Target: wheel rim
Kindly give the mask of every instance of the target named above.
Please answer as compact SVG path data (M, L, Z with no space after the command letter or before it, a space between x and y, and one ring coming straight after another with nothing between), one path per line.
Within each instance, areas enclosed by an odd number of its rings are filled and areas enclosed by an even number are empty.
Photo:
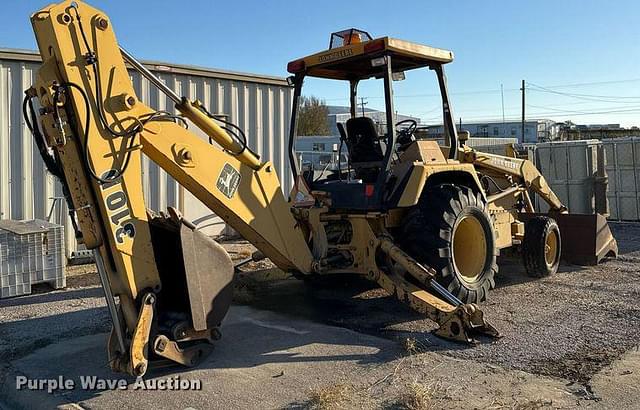
M554 266L557 260L558 242L559 244L557 233L554 231L550 231L545 240L545 260L546 264L550 267Z
M454 267L464 281L471 283L476 282L484 270L487 252L487 242L484 229L481 222L475 216L469 215L462 218L458 223L455 228L453 236L453 258Z

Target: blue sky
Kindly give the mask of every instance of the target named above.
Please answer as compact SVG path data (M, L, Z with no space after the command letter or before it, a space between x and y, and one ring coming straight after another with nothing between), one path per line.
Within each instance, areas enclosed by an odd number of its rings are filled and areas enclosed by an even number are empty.
M283 76L288 61L327 48L330 32L350 27L362 28L375 36L387 35L453 50L457 59L447 67L455 115L465 122L503 118L500 88L503 83L505 118L520 118L520 81L524 79L531 84L527 97L529 117L571 120L580 123L621 123L625 125L640 125L640 26L636 23L640 12L640 2L627 0L613 2L584 0L492 1L332 1L215 1L196 0L179 2L163 0L110 1L96 0L90 4L102 9L111 17L120 43L140 58ZM435 82L425 73L407 73L407 81L396 83L397 107L399 112L421 116L427 122L438 122ZM0 47L36 49L28 18L29 14L50 1L3 0L3 12L0 16ZM346 88L309 81L306 93L317 95L333 105L345 104ZM367 107L382 108L379 88L364 86L360 95L369 97Z

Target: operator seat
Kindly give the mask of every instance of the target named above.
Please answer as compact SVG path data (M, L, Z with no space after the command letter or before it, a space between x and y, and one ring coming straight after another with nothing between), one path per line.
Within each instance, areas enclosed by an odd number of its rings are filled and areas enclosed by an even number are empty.
M384 156L378 140L378 136L373 119L366 117L357 117L349 119L346 123L347 133L347 144L352 163L369 162L383 161Z
M337 127L340 134L341 144L346 143L349 154L349 161L350 175L345 179L341 177L335 179L313 180L309 186L314 190L326 192L331 199L330 204L331 209L339 209L364 211L381 210L383 205L382 201L384 188L376 190L375 186L384 164L384 156L374 122L369 118L360 117L347 120L345 124L338 122Z
M378 175L379 171L383 164L384 156L379 140L375 125L372 119L367 117L358 117L347 120L346 125L346 142L349 154L349 161L356 173L356 177L361 179L365 182L374 182Z

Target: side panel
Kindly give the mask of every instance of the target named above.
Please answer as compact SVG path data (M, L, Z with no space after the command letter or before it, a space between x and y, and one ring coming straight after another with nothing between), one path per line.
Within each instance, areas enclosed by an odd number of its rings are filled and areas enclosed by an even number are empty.
M425 165L417 162L413 167L404 183L401 181L397 189L402 191L397 203L397 207L409 207L417 204L420 197L428 180L432 178L437 178L438 183L452 182L459 183L461 177L468 183L472 184L484 196L484 191L481 187L478 177L473 166L469 164L455 164Z

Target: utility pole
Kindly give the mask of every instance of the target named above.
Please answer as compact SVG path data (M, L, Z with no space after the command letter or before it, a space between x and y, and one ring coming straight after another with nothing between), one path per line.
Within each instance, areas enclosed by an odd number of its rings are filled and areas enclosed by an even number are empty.
M525 80L522 80L521 86L522 96L522 115L521 132L522 137L521 142L525 142Z
M367 102L365 102L365 98L364 97L360 97L362 109L362 114L363 118L365 115L365 105L369 103Z
M503 84L501 84L501 96L502 108L502 112L503 126L504 128L505 118L504 103L504 99Z

